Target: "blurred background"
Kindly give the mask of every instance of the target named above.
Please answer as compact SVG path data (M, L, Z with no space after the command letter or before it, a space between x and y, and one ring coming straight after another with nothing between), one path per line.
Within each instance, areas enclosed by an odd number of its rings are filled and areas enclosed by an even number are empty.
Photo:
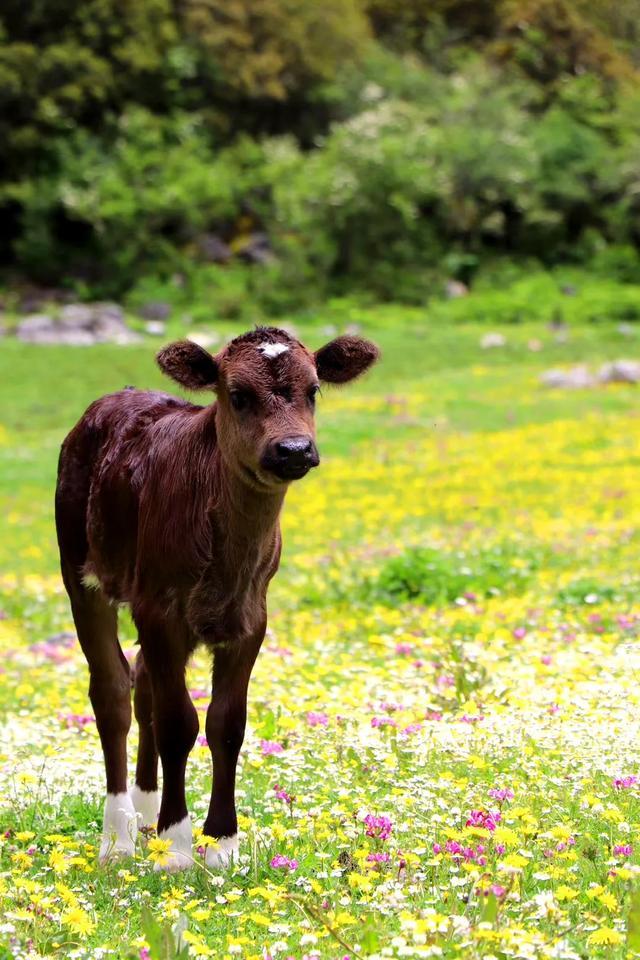
M0 14L0 268L6 280L5 310L31 314L45 303L109 298L154 324L176 311L209 318L249 321L307 310L327 301L424 303L431 298L464 296L470 287L497 288L564 265L624 283L640 282L640 2L633 0L325 0L54 0L4 0ZM522 317L523 304L495 306L497 321ZM636 297L620 309L624 320L640 312Z

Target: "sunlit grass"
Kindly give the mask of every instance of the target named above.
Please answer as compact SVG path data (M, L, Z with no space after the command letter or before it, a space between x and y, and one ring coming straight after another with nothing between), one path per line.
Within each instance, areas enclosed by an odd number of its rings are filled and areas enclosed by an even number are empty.
M413 313L396 332L372 318L372 335L382 342L386 361L355 390L327 393L318 406L324 464L290 493L284 518L285 554L270 596L270 630L252 680L249 726L238 783L243 859L232 874L210 874L201 863L189 873L171 877L152 873L153 847L141 836L135 859L105 868L96 866L103 791L99 744L87 696L86 668L72 636L73 626L56 569L51 503L58 443L92 397L128 383L158 386L148 349L49 351L13 347L2 355L0 451L1 559L0 711L2 715L0 829L1 957L173 957L181 948L193 957L536 957L635 956L639 943L627 939L627 922L638 877L640 688L638 682L640 487L637 480L640 451L635 388L618 386L582 392L546 392L537 385L538 371L579 357L592 363L637 350L614 330L575 331L569 344L557 344L545 327L509 328L507 352L479 350L480 328L419 333ZM207 746L199 742L189 764L189 802L196 824L202 824L208 801L210 764ZM190 669L190 686L202 721L207 704L208 663L199 655ZM128 617L122 617L122 645L131 652L136 638ZM532 337L543 341L540 352L527 346Z

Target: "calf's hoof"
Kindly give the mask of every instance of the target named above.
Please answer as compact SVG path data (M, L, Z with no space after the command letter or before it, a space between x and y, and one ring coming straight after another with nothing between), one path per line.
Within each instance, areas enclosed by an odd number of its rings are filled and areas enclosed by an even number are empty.
M130 793L140 826L154 826L157 822L160 805L160 795L159 791L147 791L143 790L136 784L131 788Z
M158 839L171 841L170 847L165 855L154 864L154 871L159 872L177 872L192 867L194 863L192 841L192 827L190 817L186 816L183 820L170 826L158 833Z
M215 869L226 869L232 865L234 861L237 861L239 853L239 845L238 834L227 837L223 837L218 840L215 846L207 846L205 849L205 863L208 868Z
M131 798L127 792L116 794L107 794L104 810L103 825L103 832L98 859L100 863L105 863L111 860L134 855L137 832L137 816Z

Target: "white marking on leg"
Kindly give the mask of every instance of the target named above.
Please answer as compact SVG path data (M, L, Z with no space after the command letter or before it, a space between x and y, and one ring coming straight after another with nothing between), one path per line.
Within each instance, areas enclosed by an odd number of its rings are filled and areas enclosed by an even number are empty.
M160 795L159 791L144 791L136 784L130 789L130 795L137 814L140 827L156 825L160 806Z
M275 358L280 355L289 350L288 346L282 343L266 343L258 345L257 349L261 351L265 357L271 358Z
M220 838L217 842L216 846L207 846L205 850L205 862L206 866L214 869L224 869L230 866L233 860L237 861L239 854L239 839L237 833L231 836Z
M99 854L99 861L103 863L110 859L125 856L134 856L137 833L137 816L132 800L128 793L123 792L116 794L107 794L104 810L103 831Z
M161 864L157 861L154 865L154 871L174 872L188 868L194 865L192 838L192 826L189 814L183 820L158 833L159 839L171 841L171 846L168 852L166 862Z

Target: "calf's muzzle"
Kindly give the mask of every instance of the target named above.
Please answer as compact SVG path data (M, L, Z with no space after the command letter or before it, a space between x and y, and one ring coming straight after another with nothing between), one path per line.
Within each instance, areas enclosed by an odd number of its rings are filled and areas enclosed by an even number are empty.
M269 444L261 461L262 468L274 474L282 480L293 480L301 478L312 468L319 465L319 455L315 444L310 437L301 435L282 438Z

